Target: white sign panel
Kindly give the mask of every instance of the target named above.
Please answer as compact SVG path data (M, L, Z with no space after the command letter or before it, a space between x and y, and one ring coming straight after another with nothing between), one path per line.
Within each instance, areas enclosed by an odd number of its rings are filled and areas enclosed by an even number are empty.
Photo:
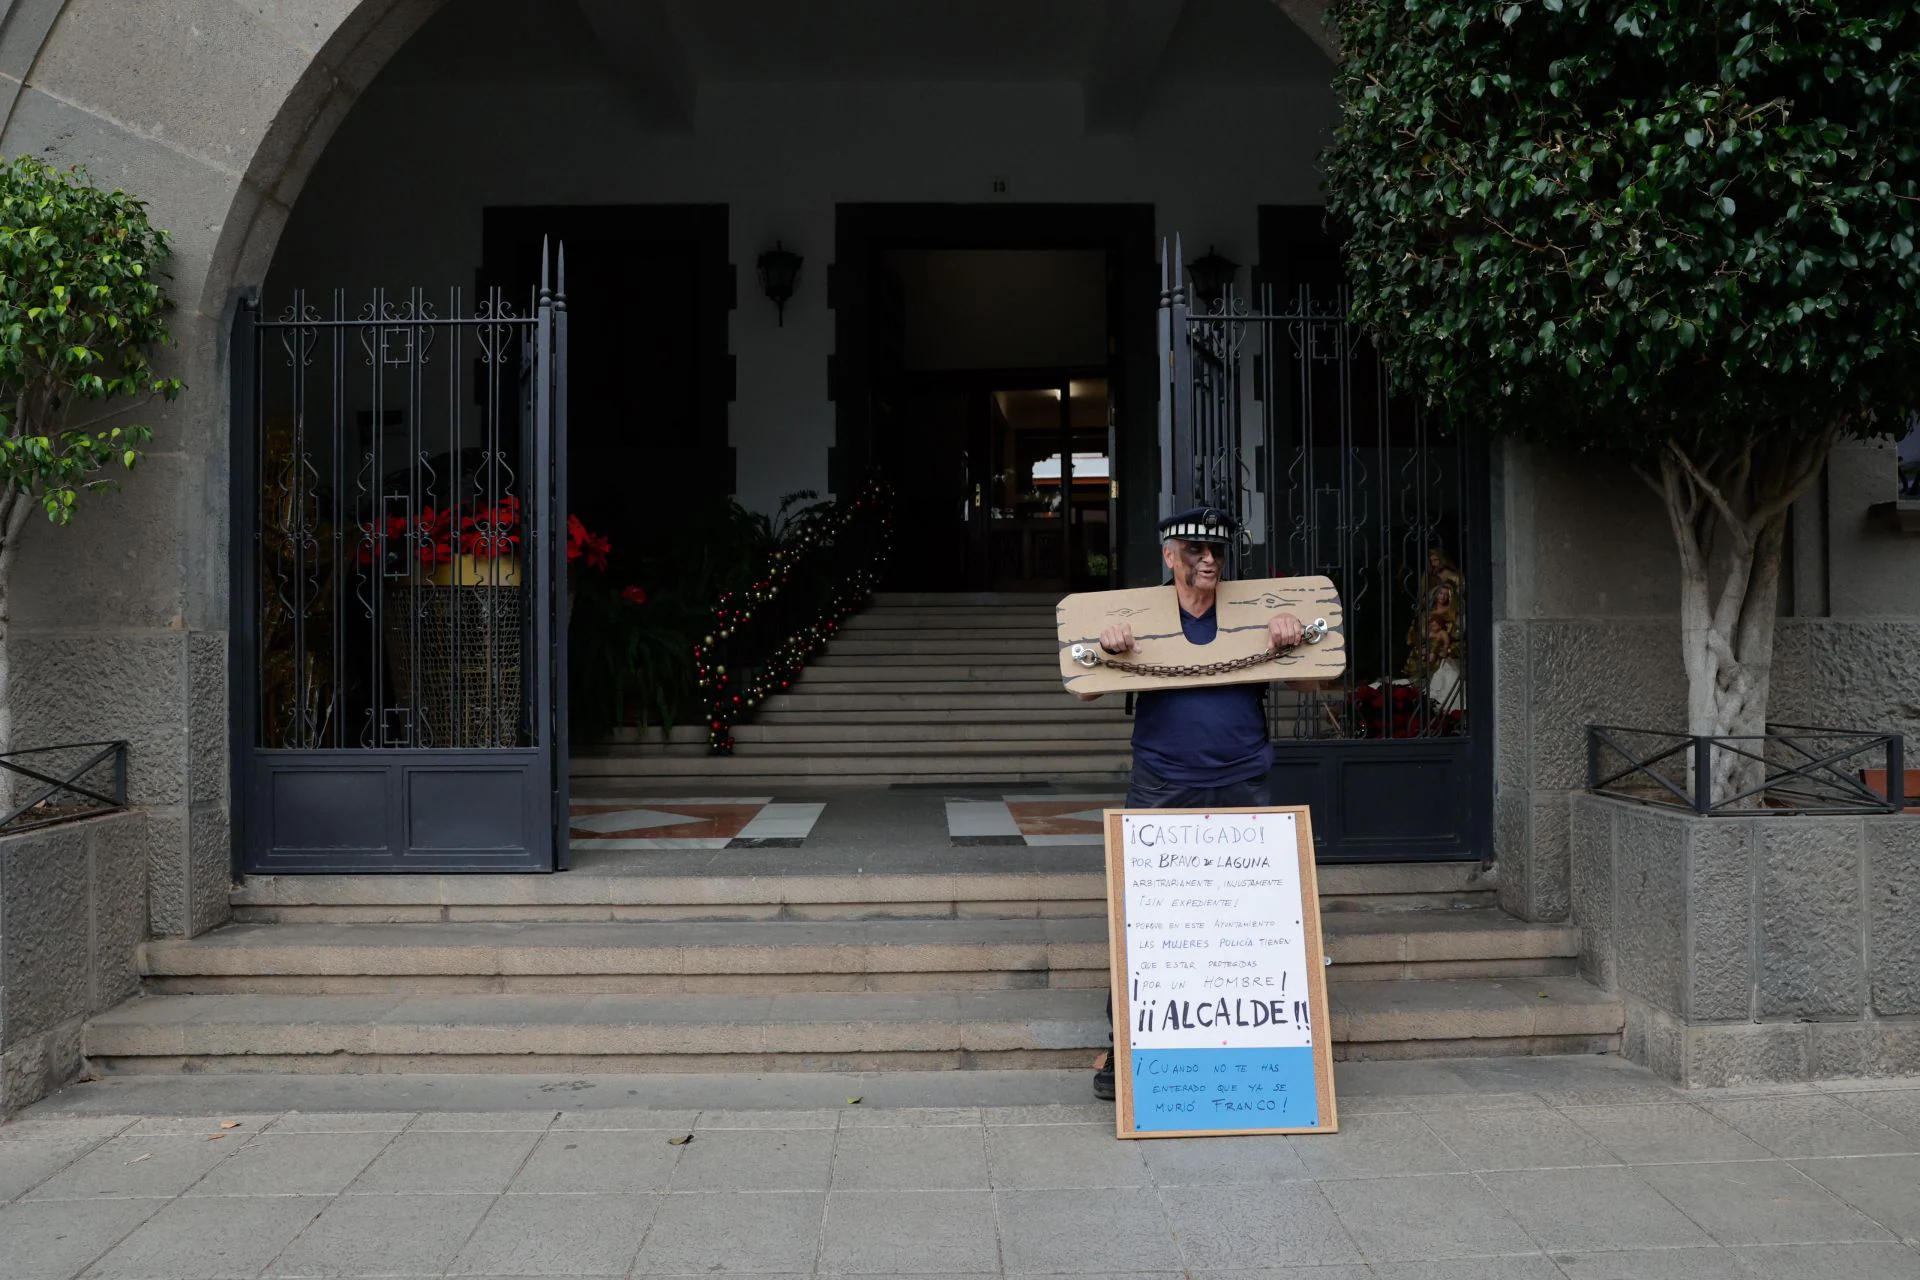
M1326 1017L1317 899L1305 809L1250 811L1127 811L1110 814L1109 874L1116 897L1116 1040L1122 1077L1130 1083L1121 1094L1123 1136L1169 1135L1180 1132L1328 1131L1333 1125L1329 1050L1315 1033Z

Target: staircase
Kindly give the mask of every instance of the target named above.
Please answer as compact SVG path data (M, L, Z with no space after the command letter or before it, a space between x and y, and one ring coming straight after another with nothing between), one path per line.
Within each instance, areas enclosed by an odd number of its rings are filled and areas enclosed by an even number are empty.
M892 594L878 594L808 666L791 690L766 700L753 720L735 727L736 751L730 758L709 756L704 726L687 726L666 737L574 754L572 776L596 790L618 789L623 784L670 786L681 779L704 787L773 788L795 785L887 786L891 785L1050 782L1071 787L1109 785L1128 773L1130 724L1117 697L1084 704L1063 692L1058 669L1054 597L1028 594Z
M189 1072L743 1071L1086 1066L1108 1038L1103 1009L1107 964L1104 876L1095 870L989 869L1015 850L962 850L974 869L934 873L726 870L665 874L578 871L556 876L254 877L235 893L236 923L195 940L153 940L142 949L143 995L91 1021L85 1050L98 1073ZM1573 976L1578 933L1568 926L1523 924L1499 912L1474 863L1322 868L1335 1056L1350 1059L1616 1050L1622 1027L1620 1003Z

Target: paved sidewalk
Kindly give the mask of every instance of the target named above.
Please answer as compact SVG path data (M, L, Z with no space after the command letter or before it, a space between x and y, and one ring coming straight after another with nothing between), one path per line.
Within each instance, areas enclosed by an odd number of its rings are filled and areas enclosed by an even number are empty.
M8 1280L213 1280L217 1277L807 1275L992 1277L1058 1274L1425 1280L1916 1280L1920 1275L1920 1079L1683 1095L1612 1058L1343 1064L1339 1135L1120 1143L1106 1107L1083 1104L1085 1073L930 1073L876 1076L147 1078L78 1086L0 1128L0 1276Z

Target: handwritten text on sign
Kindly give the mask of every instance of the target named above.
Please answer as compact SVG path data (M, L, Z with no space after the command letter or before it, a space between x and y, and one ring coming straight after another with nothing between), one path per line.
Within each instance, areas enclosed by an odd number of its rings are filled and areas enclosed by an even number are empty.
M1156 1130L1309 1127L1318 1124L1312 1020L1295 815L1291 813L1135 814L1122 816L1128 1001L1135 1129Z

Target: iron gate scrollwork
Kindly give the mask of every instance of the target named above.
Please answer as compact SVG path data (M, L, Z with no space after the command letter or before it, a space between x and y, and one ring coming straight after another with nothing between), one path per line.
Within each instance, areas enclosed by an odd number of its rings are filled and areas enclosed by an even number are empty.
M248 300L236 316L234 348L236 698L241 871L552 870L564 860L565 754L565 293L563 249L557 275L522 300L490 287L469 311L462 291L373 292L362 302L334 289L324 310L303 290L274 312Z
M1351 320L1345 292L1300 288L1280 299L1263 283L1253 308L1231 290L1203 310L1195 308L1185 285L1163 266L1161 415L1163 512L1203 504L1234 511L1244 526L1231 567L1235 577L1327 576L1341 592L1350 662L1338 684L1305 692L1275 684L1268 701L1276 802L1311 804L1322 861L1483 857L1491 851L1491 732L1482 709L1491 690L1487 456L1472 429L1445 431L1410 397L1397 395L1368 334ZM1177 240L1167 262L1181 262Z

